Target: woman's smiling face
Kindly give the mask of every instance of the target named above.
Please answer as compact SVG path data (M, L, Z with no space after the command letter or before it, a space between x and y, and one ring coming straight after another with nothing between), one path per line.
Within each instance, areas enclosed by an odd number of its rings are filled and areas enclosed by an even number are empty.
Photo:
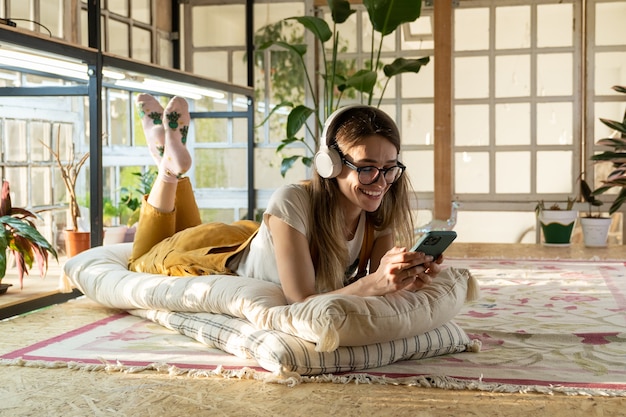
M379 207L385 194L391 185L387 183L382 175L373 183L369 185L363 185L359 180L357 171L344 165L337 179L338 186L344 198L344 208L347 216L351 211L355 214L363 210L370 212L376 211ZM384 137L379 135L372 135L363 139L355 146L342 150L346 159L357 167L373 166L381 169L390 167L397 164L398 153L396 147Z

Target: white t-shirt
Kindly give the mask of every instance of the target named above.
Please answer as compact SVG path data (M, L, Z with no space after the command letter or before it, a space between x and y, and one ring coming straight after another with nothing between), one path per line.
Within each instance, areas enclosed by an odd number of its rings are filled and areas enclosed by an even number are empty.
M310 196L304 187L298 183L280 187L271 197L263 217L263 221L258 232L247 249L243 251L235 271L238 275L260 279L280 284L272 236L267 224L269 215L276 216L302 234L310 241L311 233L309 229L310 203ZM362 212L354 238L347 242L350 262L346 267L346 271L353 266L355 270L363 240L365 227L365 212Z

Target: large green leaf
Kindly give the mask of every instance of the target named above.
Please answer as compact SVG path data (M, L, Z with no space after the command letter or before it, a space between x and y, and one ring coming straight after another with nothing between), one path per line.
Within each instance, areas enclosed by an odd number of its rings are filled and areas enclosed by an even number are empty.
M377 77L377 73L373 71L365 70L359 70L353 75L346 79L345 86L351 87L356 89L357 91L365 93L371 93L376 83ZM340 90L346 89L344 86L339 86Z
M421 67L429 63L430 59L429 57L423 57L425 58L413 59L398 58L391 64L386 65L382 68L386 76L389 77L395 76L399 74L411 72L416 73L420 71Z
M8 240L6 234L7 233L4 228L0 228L0 281L4 277L6 273L7 259L7 254Z
M610 128L620 132L621 133L626 134L626 126L623 124L619 122L607 119L600 118L600 121Z
M299 155L294 155L294 156L283 158L280 171L282 176L285 177L286 173L301 156Z
M328 0L328 5L331 11L332 19L336 24L340 24L345 22L349 17L351 15L357 11L352 9L350 3L346 0Z
M301 57L305 55L307 51L307 44L290 44L286 42L282 41L271 41L262 45L260 48L264 49L272 45L278 46L293 52Z
M307 29L314 34L317 39L323 43L329 40L332 36L332 32L329 27L327 22L323 19L313 16L301 16L299 17L288 18L287 20L293 19L298 21L300 23Z
M288 114L286 133L287 131L287 137L290 138L294 137L306 123L306 122L310 115L314 113L314 110L307 107L303 105L299 105L294 107L292 111Z
M368 12L369 18L375 30L385 36L395 31L397 27L403 23L413 22L420 16L422 0L363 0L363 3Z
M619 210L620 208L626 200L626 188L622 188L616 199L614 201L609 210L609 213L612 214Z

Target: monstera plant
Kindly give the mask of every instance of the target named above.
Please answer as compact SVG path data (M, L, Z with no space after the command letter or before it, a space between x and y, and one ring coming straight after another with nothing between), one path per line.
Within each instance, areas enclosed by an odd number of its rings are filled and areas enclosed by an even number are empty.
M421 13L421 0L362 0L372 26L372 41L370 58L359 68L354 65L348 65L338 57L341 47L340 28L355 11L348 0L328 0L332 21L332 29L324 19L314 16L300 16L288 18L278 24L283 25L287 22L297 22L313 35L317 47L325 53L320 54L319 68L313 75L307 70L306 59L307 54L312 53L306 44L288 42L280 31L264 29L272 38L257 46L261 51L272 46L290 51L296 57L294 65L299 65L303 72L307 91L311 105L289 101L284 101L275 105L263 123L279 110L289 109L286 126L286 136L276 151L280 152L286 146L295 143L302 143L313 153L305 138L299 135L304 128L315 141L315 148L319 146L317 135L321 131L326 118L341 105L342 98L349 96L359 96L362 103L379 106L391 78L402 73L418 73L421 67L429 62L429 57L416 59L396 58L391 64L382 64L381 54L384 38L394 33L401 24L413 22L418 19ZM297 155L284 158L281 165L281 172L283 176L299 158L309 167L313 161L311 157ZM377 86L381 87L380 97L374 98L374 91ZM282 70L289 73L289 67Z
M23 208L12 207L10 195L10 186L8 181L3 179L0 204L0 281L5 277L7 265L7 254L12 254L16 262L20 287L23 288L23 276L28 273L35 260L38 264L40 275L45 276L48 266L48 255L52 254L58 261L57 253L50 243L42 236L31 219L37 218L35 214Z

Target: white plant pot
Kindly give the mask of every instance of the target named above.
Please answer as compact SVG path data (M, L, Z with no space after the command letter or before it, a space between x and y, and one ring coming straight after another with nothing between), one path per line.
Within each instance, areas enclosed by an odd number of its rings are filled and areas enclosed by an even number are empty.
M610 218L602 218L582 217L580 218L583 234L585 247L606 247L607 243L608 235L612 219Z

